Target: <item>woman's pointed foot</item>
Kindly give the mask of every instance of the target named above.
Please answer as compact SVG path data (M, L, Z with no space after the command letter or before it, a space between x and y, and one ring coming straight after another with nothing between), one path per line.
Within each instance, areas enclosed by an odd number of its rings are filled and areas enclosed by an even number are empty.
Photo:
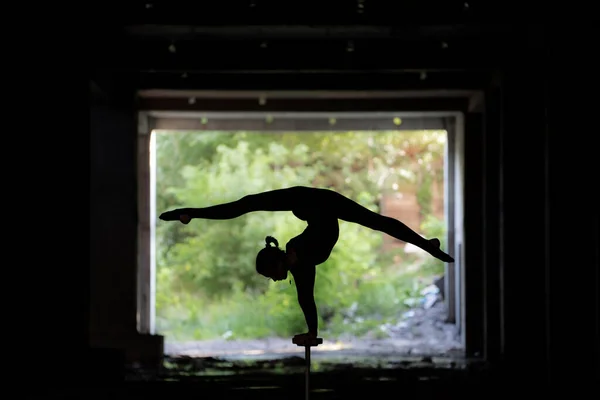
M440 260L444 262L450 263L454 262L454 260L451 256L444 252L440 249L441 244L438 238L433 238L428 241L429 242L432 248L431 255L432 255Z
M435 256L443 262L452 263L455 261L453 257L452 257L448 254L440 250L441 255Z
M159 217L160 220L167 221L175 221L179 220L179 216L180 214L179 210L170 210L172 211L167 211L162 213Z
M179 221L185 224L189 223L191 219L184 209L175 209L177 210L173 210L162 213L158 218L164 221Z

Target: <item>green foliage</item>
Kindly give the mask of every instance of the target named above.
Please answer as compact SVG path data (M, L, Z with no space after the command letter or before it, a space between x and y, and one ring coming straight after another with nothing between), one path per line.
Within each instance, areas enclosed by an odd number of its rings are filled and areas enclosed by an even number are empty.
M420 213L422 218L427 218L430 214L432 210L432 199L431 186L433 179L432 175L427 175L422 178L420 184L417 190L417 200L420 207Z
M446 226L444 221L439 219L432 215L427 215L421 226L421 231L425 236L430 238L435 237L440 239L442 249L447 249L446 236ZM427 258L421 268L422 271L433 275L442 275L444 272L444 266L443 262L434 258Z
M394 184L417 184L431 179L439 170L429 171L431 165L442 166L445 132L402 132L288 133L284 134L262 133L168 132L157 135L157 212L180 207L202 207L236 200L248 194L297 185L325 187L335 189L374 211L378 210L379 193ZM157 285L156 296L157 330L174 339L206 339L225 335L231 338L286 336L306 330L304 317L297 303L295 285L273 282L256 273L254 261L257 251L263 247L265 235L275 236L282 246L307 226L289 213L269 213L257 212L227 221L195 220L191 224L161 223L157 225ZM380 233L341 221L339 241L329 260L318 267L315 289L321 329L334 335L350 331L360 334L404 311L403 300L414 295L413 281L395 279L386 272L388 256L378 251L383 239ZM427 219L423 226L425 234L443 239L444 222ZM424 200L431 197L426 187L420 196ZM353 313L349 311L355 303L359 305ZM433 263L430 271L437 270Z

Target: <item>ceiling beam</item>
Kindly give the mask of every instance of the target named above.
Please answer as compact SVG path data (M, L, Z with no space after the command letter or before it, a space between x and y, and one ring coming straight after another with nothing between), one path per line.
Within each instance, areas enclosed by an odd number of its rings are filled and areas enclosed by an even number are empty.
M401 111L406 112L447 111L465 112L468 108L469 99L461 97L455 98L423 98L373 99L356 101L356 99L338 99L334 101L327 99L278 99L262 104L255 100L249 99L239 99L203 98L194 100L181 98L138 98L138 110L167 111L212 111L225 112L229 111L244 112L283 112L287 111L302 112L356 112L360 111L369 112Z
M485 40L481 38L461 39L463 40L440 41L435 39L416 41L396 39L359 39L350 41L341 39L299 39L263 41L257 40L187 40L173 41L166 39L156 40L133 40L121 42L107 50L110 54L99 52L91 54L95 68L116 68L149 71L212 72L255 71L325 71L329 70L375 72L429 70L457 71L487 69L502 66L512 48L506 40Z
M472 37L495 37L504 36L512 31L513 27L509 24L489 23L491 24L413 25L390 26L380 25L238 25L227 24L220 26L192 25L163 25L151 24L126 26L125 30L126 34L133 37L146 38L167 38L171 40L231 39L277 39L281 40L302 38L307 39L323 38L336 39L386 39L419 40L433 39L442 40L456 39Z
M371 74L366 72L342 74L338 73L267 73L259 72L254 74L240 73L205 73L157 72L139 74L136 78L136 85L140 90L149 89L154 89L216 91L255 91L259 92L282 91L331 91L340 92L349 90L358 91L373 91L390 92L396 91L409 92L417 92L455 93L459 91L468 91L477 90L486 85L490 80L491 72L482 72L458 73L442 72L380 73Z
M248 90L244 91L234 90L178 90L148 89L138 91L138 96L144 98L181 98L186 99L193 98L197 99L201 98L224 99L250 99L259 101L264 100L264 102L276 99L353 99L357 100L366 99L428 98L434 98L449 97L453 98L464 97L471 97L477 92L473 90L446 90L380 91L333 90L327 91L320 90L308 91L304 90L292 91L264 91Z
M113 20L119 20L126 25L139 24L220 26L227 25L320 25L324 24L345 25L367 24L372 25L450 24L474 22L478 21L491 23L514 16L515 11L509 3L490 0L447 0L442 2L430 0L377 1L369 0L305 0L298 2L275 0L233 0L185 2L158 0L120 2L113 7L110 2L99 5L104 13L113 15ZM519 4L518 15L521 18L526 16L536 8L525 4Z

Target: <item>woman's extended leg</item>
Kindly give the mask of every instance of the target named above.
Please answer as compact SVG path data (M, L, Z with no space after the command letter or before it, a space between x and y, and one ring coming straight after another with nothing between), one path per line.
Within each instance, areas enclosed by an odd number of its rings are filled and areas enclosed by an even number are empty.
M186 215L192 218L210 219L217 220L233 219L250 212L261 211L291 211L302 197L311 192L309 188L294 188L280 189L249 195L232 202L201 208L182 208L162 213L159 218L166 221L173 221L180 220L182 216ZM309 191L299 192L303 189L308 189Z
M436 258L446 262L454 262L454 259L440 249L440 243L438 239L426 239L397 219L387 217L371 211L350 199L336 192L331 191L331 205L336 211L338 218L345 221L356 223L374 230L383 232L399 240L410 243L426 251Z

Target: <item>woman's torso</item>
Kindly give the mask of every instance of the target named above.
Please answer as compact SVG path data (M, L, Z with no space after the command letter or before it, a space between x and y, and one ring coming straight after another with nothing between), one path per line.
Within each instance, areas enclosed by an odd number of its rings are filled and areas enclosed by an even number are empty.
M308 226L301 234L291 239L286 246L288 250L293 249L301 263L309 263L313 265L319 265L327 260L336 244L339 237L339 226L337 217L333 214L322 208L315 208L314 206L310 208L300 208L293 210L293 214L298 218L307 222Z

